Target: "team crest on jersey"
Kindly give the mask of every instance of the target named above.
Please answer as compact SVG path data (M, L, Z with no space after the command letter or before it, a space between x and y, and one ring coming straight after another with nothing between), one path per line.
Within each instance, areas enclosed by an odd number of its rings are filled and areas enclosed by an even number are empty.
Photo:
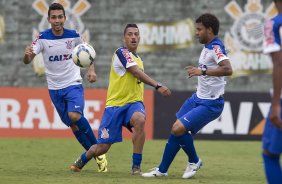
M101 138L104 139L108 139L109 137L109 129L103 128L105 129L101 130Z
M270 58L262 53L263 45L263 27L265 20L275 16L277 13L274 3L271 3L268 7L264 8L261 3L261 0L248 0L243 9L239 6L236 0L232 0L224 7L225 11L234 19L234 23L231 27L230 31L225 33L224 43L229 52L229 57L232 65L233 71L233 77L245 75L250 75L256 73L268 73L272 70L272 66ZM265 12L262 10L265 9Z
M66 48L68 49L72 49L72 41L71 40L67 40L69 41L65 42L66 44Z
M86 42L90 42L90 33L88 29L85 29L85 26L80 17L85 13L91 8L91 4L86 0L79 0L74 2L76 2L72 7L71 5L71 1L69 0L57 0L53 2L57 2L63 5L65 9L66 16L67 18L65 23L65 27L69 29L77 30ZM34 28L33 31L32 35L33 39L35 39L39 32L40 32L51 27L47 19L49 6L46 0L35 0L32 5L33 9L39 14L42 16L41 22L39 23L38 28ZM34 59L33 62L35 73L40 76L44 74L45 73L45 69L42 54L38 54ZM71 46L70 43L66 43L67 48L71 50Z

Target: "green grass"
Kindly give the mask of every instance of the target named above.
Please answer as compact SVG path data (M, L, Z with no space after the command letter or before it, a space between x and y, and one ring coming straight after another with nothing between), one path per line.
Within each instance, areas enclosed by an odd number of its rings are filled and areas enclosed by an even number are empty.
M261 142L213 141L194 141L199 155L203 161L203 166L193 179L188 180L180 179L186 166L187 158L181 149L176 157L169 170L169 176L165 178L143 178L139 176L130 176L132 147L130 140L113 145L107 155L109 163L109 173L98 173L96 163L91 160L81 173L73 173L69 171L69 166L83 151L78 143L73 139L0 139L0 184L12 184L16 183L25 184L105 184L114 184L118 183L127 184L169 184L187 183L200 184L261 184L265 183L261 153ZM147 141L144 149L142 169L145 171L158 165L161 159L164 147L166 141L162 140L156 141Z

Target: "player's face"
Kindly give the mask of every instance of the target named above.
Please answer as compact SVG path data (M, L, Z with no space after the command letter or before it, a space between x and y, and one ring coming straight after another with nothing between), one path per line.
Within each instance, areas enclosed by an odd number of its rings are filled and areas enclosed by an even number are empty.
M131 51L136 52L140 39L140 36L138 28L130 27L129 28L128 27L124 36L124 43L127 48Z
M196 36L198 39L200 43L205 44L207 43L208 39L208 31L206 27L201 23L196 23L196 33L195 31Z
M51 10L50 12L50 16L48 17L48 21L51 25L52 30L55 34L60 35L63 33L63 29L64 23L66 19L66 17L64 15L63 10Z

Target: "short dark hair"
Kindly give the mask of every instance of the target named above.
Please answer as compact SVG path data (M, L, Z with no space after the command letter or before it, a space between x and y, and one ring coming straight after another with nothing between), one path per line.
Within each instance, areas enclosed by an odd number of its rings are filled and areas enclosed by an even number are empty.
M204 13L206 14L203 14L196 19L196 23L201 23L207 28L211 27L214 34L214 35L218 35L219 29L219 22L218 18L214 15L209 13Z
M135 28L139 29L138 28L137 24L127 24L124 30L124 36L126 33L127 29L131 27Z
M50 17L50 11L53 10L63 10L63 13L65 17L65 12L64 8L61 4L57 3L52 3L49 7L48 13L48 17Z

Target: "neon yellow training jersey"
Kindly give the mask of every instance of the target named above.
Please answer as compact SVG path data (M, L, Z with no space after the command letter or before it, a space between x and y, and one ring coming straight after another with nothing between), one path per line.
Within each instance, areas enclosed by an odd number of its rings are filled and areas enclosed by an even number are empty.
M126 69L132 66L137 65L143 72L144 70L143 62L137 54L130 51L126 48L122 47L116 50L112 58L112 62L109 79L109 84L107 94L107 99L106 106L122 106L126 104L139 101L143 102L144 88L144 83L140 81L136 78L129 72Z

